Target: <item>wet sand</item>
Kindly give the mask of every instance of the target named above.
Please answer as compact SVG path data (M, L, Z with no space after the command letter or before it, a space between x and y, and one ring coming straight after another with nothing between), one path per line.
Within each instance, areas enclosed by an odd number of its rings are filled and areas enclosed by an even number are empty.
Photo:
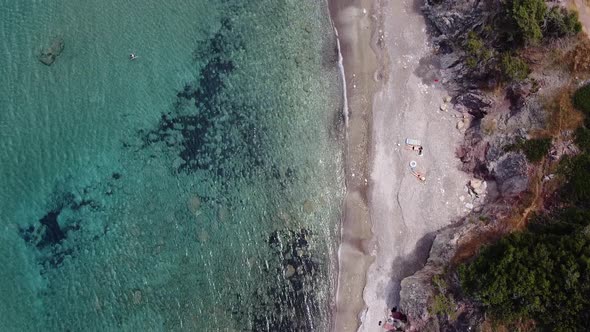
M362 294L366 280L366 272L374 258L370 253L372 246L371 242L372 236L368 205L371 140L372 110L372 98L379 84L375 78L379 68L374 35L375 27L378 23L377 16L372 15L376 9L371 7L374 1L370 0L330 0L329 5L332 18L338 32L345 73L348 104L346 155L345 165L347 193L343 207L342 236L339 251L339 265L338 286L332 326L332 331L356 331L360 323L358 316L365 306Z
M435 81L437 73L435 68L427 59L433 52L427 40L426 24L417 6L422 3L411 0L388 1L382 8L380 1L333 1L329 2L333 20L338 30L345 70L349 108L347 147L347 190L342 227L342 240L339 252L339 274L333 331L379 331L378 321L384 319L390 307L398 304L401 279L421 268L426 260L435 231L449 224L467 211L459 196L466 196L467 175L459 171L460 162L454 155L462 135L455 127L459 114L451 110L447 112L438 110L446 94ZM405 149L404 143L405 137L423 141L424 153L421 157L414 151ZM425 175L427 181L421 182L410 172L409 161L416 161L417 170Z

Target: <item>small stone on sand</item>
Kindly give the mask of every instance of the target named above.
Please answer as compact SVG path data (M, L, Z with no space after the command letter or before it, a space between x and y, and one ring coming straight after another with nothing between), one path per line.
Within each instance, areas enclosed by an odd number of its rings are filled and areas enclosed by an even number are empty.
M472 179L469 184L471 188L475 189L479 188L482 184L482 180L476 179Z

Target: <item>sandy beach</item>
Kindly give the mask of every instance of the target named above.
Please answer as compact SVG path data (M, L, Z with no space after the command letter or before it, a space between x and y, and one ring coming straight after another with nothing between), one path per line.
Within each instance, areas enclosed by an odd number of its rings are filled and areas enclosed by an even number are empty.
M466 186L469 177L459 170L460 162L454 154L462 135L455 127L460 115L448 104L449 111L441 111L440 107L446 94L438 82L436 69L427 58L434 52L428 42L425 20L419 12L420 0L389 1L381 7L380 1L332 1L330 7L342 47L349 102L347 189L339 262L338 289L333 326L335 331L380 331L378 323L399 300L400 281L424 265L435 232L466 213ZM423 156L405 147L405 138L420 140L424 148ZM424 183L412 174L409 166L412 161L416 163L415 170L426 177Z

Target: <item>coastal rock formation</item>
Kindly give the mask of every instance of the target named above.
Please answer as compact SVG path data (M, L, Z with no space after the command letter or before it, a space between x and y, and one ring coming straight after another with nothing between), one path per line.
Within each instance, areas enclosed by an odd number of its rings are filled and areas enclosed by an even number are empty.
M427 0L423 8L424 15L429 19L439 32L443 38L452 39L456 38L474 28L482 26L485 22L482 17L487 9L485 1L477 0L449 0L445 1L435 0Z
M61 54L65 46L63 38L59 37L55 37L52 41L50 46L42 50L39 56L39 61L48 66L52 65L55 61L57 57Z
M493 102L489 97L485 96L482 92L473 90L461 94L456 97L455 100L456 103L464 106L468 109L468 113L472 115L477 119L483 118L487 113Z
M473 0L464 1L456 0L426 0L422 8L425 17L432 27L431 31L433 36L432 41L438 52L437 62L439 66L441 80L446 89L459 94L486 86L493 85L494 79L487 65L477 66L466 66L464 60L467 55L460 45L466 39L469 32L480 30L492 19L495 13L495 5L489 1Z
M511 153L506 155L502 156L501 161L497 162L493 168L492 173L499 186L500 193L505 197L516 195L526 190L528 186L529 182L527 175L527 164L526 157L521 153Z
M441 325L445 322L439 322L436 316L430 312L431 304L436 293L436 288L432 281L434 276L442 274L445 268L450 262L455 255L460 245L474 236L481 230L479 225L472 223L466 223L446 228L440 231L435 238L426 265L420 270L413 275L402 280L401 285L399 306L402 312L406 313L411 324L411 331L437 331L441 330ZM466 310L459 315L472 317L474 312Z

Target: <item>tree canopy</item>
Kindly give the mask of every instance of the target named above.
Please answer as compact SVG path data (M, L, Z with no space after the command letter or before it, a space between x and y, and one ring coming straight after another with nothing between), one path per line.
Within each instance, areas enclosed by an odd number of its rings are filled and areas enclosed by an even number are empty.
M463 266L459 269L463 289L482 303L495 317L504 321L511 321L518 318L532 318L543 326L558 331L582 330L590 317L590 214L587 210L571 209L552 216L539 217L533 227L526 231L510 235L484 250L472 263Z
M547 11L547 7L544 0L508 0L508 7L510 15L516 24L519 33L524 42L535 43L543 39L542 26Z

